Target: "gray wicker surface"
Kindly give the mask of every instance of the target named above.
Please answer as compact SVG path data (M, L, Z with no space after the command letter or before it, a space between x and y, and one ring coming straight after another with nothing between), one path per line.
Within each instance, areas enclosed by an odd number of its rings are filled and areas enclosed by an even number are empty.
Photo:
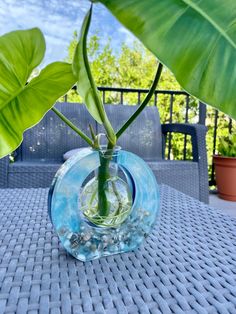
M161 216L153 232L139 250L86 263L78 261L67 255L60 245L47 216L47 189L0 189L0 213L1 217L0 240L0 313L88 313L142 313L188 313L236 313L236 220L218 212L211 208L166 186L161 186Z
M49 187L57 171L62 164L63 163L59 163L31 162L17 162L9 165L8 182L8 186L12 188L28 188L28 187L32 188L45 187L45 182L47 182L47 186Z
M197 162L193 162L176 160L164 160L161 162L148 162L148 164L152 170L157 179L157 183L166 184L194 198L198 199L204 195L200 195L199 176L199 165ZM204 183L204 185L206 190L203 194L209 193L208 189ZM203 201L208 202L208 198L205 198Z

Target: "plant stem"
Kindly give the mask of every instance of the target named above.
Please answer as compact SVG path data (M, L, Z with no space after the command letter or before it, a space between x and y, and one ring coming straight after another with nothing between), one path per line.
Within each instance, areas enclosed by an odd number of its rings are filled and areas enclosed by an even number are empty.
M107 181L110 177L109 168L110 161L112 157L112 153L111 151L107 152L108 151L104 152L105 153L99 152L100 161L100 165L98 169L98 207L99 215L105 217L109 215L109 205L107 199L106 193L107 187Z
M106 131L108 140L108 148L111 149L115 147L117 140L117 138L114 130L107 116L105 116L105 118L103 122L103 125Z
M92 138L95 143L96 137L96 136L92 125L89 123L89 127Z
M80 136L92 147L94 147L94 144L92 140L84 133L78 128L68 119L59 111L54 107L52 109L58 116L58 117L62 120L73 130Z
M157 85L161 76L163 65L160 63L159 63L155 78L149 92L142 103L134 113L126 122L120 129L116 134L117 139L119 138L130 125L137 117L143 110L146 107L154 93Z

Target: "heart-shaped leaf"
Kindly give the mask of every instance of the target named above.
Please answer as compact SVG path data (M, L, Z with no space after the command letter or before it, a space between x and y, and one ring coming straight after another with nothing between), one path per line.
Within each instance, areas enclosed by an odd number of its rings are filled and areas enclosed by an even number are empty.
M42 61L45 50L45 44L43 36L40 30L36 29L12 32L0 37L0 158L5 156L17 148L20 144L23 138L23 132L27 129L38 123L59 97L63 95L75 84L76 80L73 74L71 65L63 62L56 62L49 65L42 71L39 76L33 79L30 83L26 85L29 77L33 69Z
M236 61L236 0L207 0L201 1L189 0L99 0L93 2L99 2L104 4L118 19L125 26L142 41L142 43L154 53L160 61L170 68L184 89L204 102L216 107L222 111L236 119Z

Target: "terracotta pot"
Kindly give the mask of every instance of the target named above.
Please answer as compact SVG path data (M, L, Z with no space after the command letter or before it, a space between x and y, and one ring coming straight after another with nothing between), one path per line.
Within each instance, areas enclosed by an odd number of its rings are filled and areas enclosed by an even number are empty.
M215 155L214 154L213 158L216 174L216 180L219 196L221 198L230 201L236 201L236 157L226 157Z

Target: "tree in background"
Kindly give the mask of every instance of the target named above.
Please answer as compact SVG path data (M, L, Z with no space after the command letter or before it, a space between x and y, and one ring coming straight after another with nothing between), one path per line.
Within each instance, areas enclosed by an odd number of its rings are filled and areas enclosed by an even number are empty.
M119 53L114 53L111 44L111 40L109 37L106 43L102 46L100 38L98 35L92 35L88 43L88 56L90 61L91 69L96 81L97 86L141 88L149 88L152 82L155 72L157 62L155 57L137 41L133 42L132 46L129 46L125 43L123 43ZM181 88L173 75L169 70L165 69L160 84L160 89L176 90L180 90ZM68 48L68 55L66 59L67 62L72 62L75 48L78 38L77 32L75 31Z
M111 45L111 41L108 37L106 44L102 46L100 38L97 34L90 37L88 45L88 56L90 61L91 69L93 75L97 86L130 88L141 89L148 89L151 85L155 72L157 61L155 57L136 40L131 47L125 43L123 43L119 53L114 53ZM164 68L162 76L159 85L159 89L164 90L181 90L180 86L173 75L168 69ZM163 123L168 122L169 116L167 108L169 107L170 101L170 97L167 95L160 95L158 99L160 115ZM72 62L74 51L78 38L78 33L74 31L73 38L68 48L68 56L65 61ZM120 94L115 92L106 92L106 103L116 104L120 102ZM124 97L124 104L137 105L137 94L126 94ZM68 95L68 101L81 101L80 97L72 90ZM175 110L176 115L175 120L179 118L182 114L183 106L178 106ZM178 103L184 102L186 100L181 95L178 99ZM151 99L150 105L154 105L154 99ZM142 93L141 100L146 96Z

